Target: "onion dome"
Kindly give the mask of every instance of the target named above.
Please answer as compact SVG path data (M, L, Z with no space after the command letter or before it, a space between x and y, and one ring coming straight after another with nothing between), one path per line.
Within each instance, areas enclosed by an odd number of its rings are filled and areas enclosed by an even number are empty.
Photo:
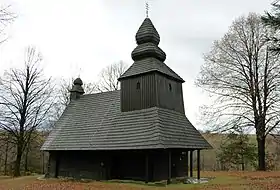
M70 91L71 92L76 92L80 94L84 94L84 90L82 86L83 84L82 80L79 78L78 78L74 80L72 88Z
M163 62L166 60L166 54L162 49L158 47L160 40L159 34L153 24L151 20L147 17L143 21L138 30L135 37L136 39L137 47L132 51L131 56L134 62L118 79L120 81L126 78L133 77L138 75L142 75L149 72L158 72L165 75L170 77L180 82L184 82L184 80Z
M166 57L166 56L165 52L158 47L158 45L160 41L160 37L156 29L153 24L149 18L146 18L141 25L136 34L136 41L138 46L132 51L132 58L134 61L138 61L142 59L149 58L155 58L163 62L165 61Z
M76 78L73 83L75 84L73 85L81 85L79 86L83 85L83 83L81 79L80 78Z
M157 45L158 45L160 41L160 37L156 29L153 24L149 18L145 18L145 19L139 28L136 34L136 41L138 45L141 44L148 42L151 42Z

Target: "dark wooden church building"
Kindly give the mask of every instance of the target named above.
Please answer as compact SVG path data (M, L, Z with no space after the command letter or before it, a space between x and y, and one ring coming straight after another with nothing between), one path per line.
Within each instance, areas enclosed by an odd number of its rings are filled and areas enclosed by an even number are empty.
M165 52L159 48L160 36L149 18L145 18L136 35L137 47L133 50L131 55L134 62L119 79L121 86L121 90L84 95L81 78L77 78L74 82L71 92L71 101L52 131L41 149L49 152L48 176L53 177L64 176L78 178L87 178L100 180L119 179L128 179L148 181L169 180L176 177L192 176L193 167L193 151L197 153L197 168L199 172L200 150L212 147L208 143L190 122L185 115L182 87L183 79L164 63L166 56Z

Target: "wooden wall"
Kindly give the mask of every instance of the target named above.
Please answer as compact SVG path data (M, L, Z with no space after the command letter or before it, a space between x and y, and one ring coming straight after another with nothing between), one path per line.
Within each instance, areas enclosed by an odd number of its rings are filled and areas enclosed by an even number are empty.
M71 154L71 152L67 152L62 154L60 154L59 167L58 176L66 176L76 178L85 178L102 179L106 179L106 174L105 167L102 166L102 162L105 166L106 163L105 156L97 154L95 155L90 152L84 151L86 152L80 152L77 154Z
M113 153L112 154L112 162L111 168L112 174L110 178L113 179L125 179L140 180L144 180L145 178L145 154L141 151L118 151Z
M91 179L96 179L98 180L103 179L107 179L109 172L110 171L106 171L107 164L109 163L108 159L107 154L103 153L104 154L99 154L99 152L87 151L50 151L49 171L48 172L50 177L72 177L76 179L82 179L80 178Z
M121 111L130 111L144 109L156 106L159 107L175 110L184 113L184 108L182 88L182 83L174 80L156 72L151 72L146 74L132 77L131 78L123 79L121 82ZM140 89L137 88L137 83L141 84L140 85Z
M141 180L145 179L145 159L144 154L138 152L122 151L56 151L50 152L50 156L49 177L56 177L56 168L57 170L57 176L68 177L72 177L78 179L84 178L100 180L113 179L128 179Z
M154 181L165 180L168 178L168 152L167 150L165 151L158 151L153 154L154 164L154 173L153 177ZM175 150L177 151L172 151L171 160L171 177L173 178L186 176L187 172L187 161L186 157L182 156L181 151Z
M76 179L86 178L98 180L119 179L128 179L145 181L146 177L146 156L148 153L149 177L149 181L153 181L166 180L168 177L168 152L165 150L137 150L133 151L68 151L50 152L50 164L49 171L50 177L56 177L55 173L57 168L57 176L68 177L72 177ZM180 160L181 152L175 150L172 154L172 177L180 177L186 175L186 165L184 159Z
M136 110L153 107L156 105L156 93L155 74L153 73L154 74L149 74L132 78L122 80L121 83L121 107L122 111L129 111ZM137 83L141 84L139 89L137 89Z
M184 104L183 100L182 83L171 79L161 74L156 73L155 76L157 92L158 104L159 107L165 108L178 111L179 112L184 113ZM170 88L171 86L171 90Z

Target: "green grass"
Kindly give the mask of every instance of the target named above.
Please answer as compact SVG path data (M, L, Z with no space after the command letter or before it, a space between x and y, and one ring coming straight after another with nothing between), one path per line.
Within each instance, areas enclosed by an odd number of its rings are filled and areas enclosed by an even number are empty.
M89 181L85 182L69 180L55 179L40 180L36 179L40 176L27 176L18 178L4 177L0 177L0 190L14 189L15 190L38 190L45 189L43 190L54 189L62 189L83 190L81 189L90 190L116 190L114 189L123 190L139 190L158 189L173 190L190 189L194 190L205 189L210 189L214 190L218 189L223 189L227 190L230 189L234 190L245 189L261 190L265 189L272 190L280 189L280 172L203 172L201 177L216 177L207 183L201 184L173 184L166 186L160 185L153 183L146 184L142 182L128 181L130 180L122 181L105 181L107 182Z

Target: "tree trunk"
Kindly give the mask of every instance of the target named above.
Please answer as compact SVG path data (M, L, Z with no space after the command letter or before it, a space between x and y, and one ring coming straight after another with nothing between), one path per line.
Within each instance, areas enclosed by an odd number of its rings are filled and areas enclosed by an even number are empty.
M17 145L17 154L15 163L14 172L14 177L16 177L20 176L20 169L22 154L22 149L21 145Z
M245 163L243 163L245 162L241 163L241 170L244 171L245 171Z
M267 170L266 169L265 156L265 138L263 137L257 137L258 149L258 170L263 171Z
M241 170L244 171L245 171L245 162L244 155L242 153L242 157Z
M25 164L24 167L25 165L24 169L26 173L28 170L28 161L29 147L29 143L28 142L26 149L25 160Z
M9 144L9 139L7 139L6 144L5 154L4 167L4 175L7 175L7 162L8 158Z

